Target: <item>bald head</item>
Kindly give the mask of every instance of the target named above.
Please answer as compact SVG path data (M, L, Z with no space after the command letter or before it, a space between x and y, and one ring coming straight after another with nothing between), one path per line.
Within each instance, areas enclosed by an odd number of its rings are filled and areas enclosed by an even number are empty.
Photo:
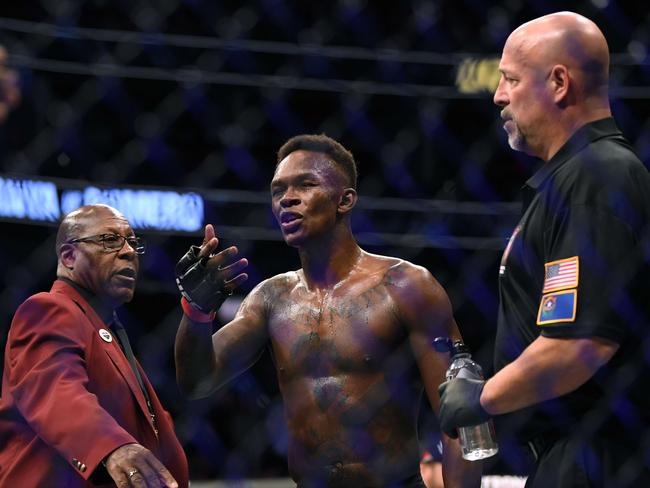
M98 204L84 206L66 215L62 221L57 236L57 255L58 259L57 276L71 280L90 292L107 306L113 308L131 300L133 296L139 267L137 251L138 245L127 239L136 238L127 219L118 210L106 205Z
M559 12L535 19L518 27L508 38L505 44L499 65L501 77L494 95L494 103L502 107L501 114L511 147L548 161L579 128L590 122L611 117L608 90L609 53L607 43L600 29L589 19L571 12Z
M65 216L60 224L57 234L56 241L56 252L58 257L60 254L61 246L65 243L71 240L85 235L86 229L94 223L103 220L110 219L114 219L126 221L124 215L114 208L103 204L84 205L69 213Z
M547 69L556 64L565 65L570 71L577 89L587 97L607 97L607 92L609 73L609 49L604 35L593 21L573 12L558 12L535 19L522 25L513 32L508 39L505 47L518 51L520 55L526 59L531 66Z

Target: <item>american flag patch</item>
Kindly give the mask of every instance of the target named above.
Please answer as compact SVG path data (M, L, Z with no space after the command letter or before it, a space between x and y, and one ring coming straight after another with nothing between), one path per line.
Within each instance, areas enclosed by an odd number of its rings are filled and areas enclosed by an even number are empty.
M545 263L545 276L543 289L543 293L558 290L570 288L575 288L578 286L579 268L579 262L578 255L570 258Z

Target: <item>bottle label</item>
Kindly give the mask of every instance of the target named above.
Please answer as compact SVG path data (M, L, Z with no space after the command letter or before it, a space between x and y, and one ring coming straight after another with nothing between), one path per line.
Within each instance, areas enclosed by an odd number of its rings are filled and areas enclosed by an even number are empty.
M455 378L473 379L478 380L483 380L482 376L479 371L477 371L473 368L465 366L465 367L460 368Z

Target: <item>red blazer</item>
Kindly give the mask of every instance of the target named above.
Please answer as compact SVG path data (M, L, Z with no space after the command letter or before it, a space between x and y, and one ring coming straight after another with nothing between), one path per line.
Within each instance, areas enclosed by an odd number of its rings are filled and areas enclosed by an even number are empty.
M0 401L0 487L86 487L101 484L115 486L100 463L103 458L122 445L136 442L148 448L167 468L182 487L188 487L188 470L186 458L174 431L171 416L165 411L140 365L140 373L150 396L157 422L158 434L154 429L142 390L124 354L104 323L88 303L74 288L62 281L55 281L50 292L36 294L24 302L16 312L9 333L6 349Z

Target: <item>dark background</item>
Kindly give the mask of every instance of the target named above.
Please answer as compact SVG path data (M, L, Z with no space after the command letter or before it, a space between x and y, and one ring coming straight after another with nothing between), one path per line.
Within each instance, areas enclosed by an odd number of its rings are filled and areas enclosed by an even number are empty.
M605 33L612 53L612 106L617 122L645 162L650 159L648 38L650 34L650 8L641 2L589 1L570 2L394 1L341 0L332 2L264 1L137 0L45 1L4 2L0 7L0 41L10 52L10 63L19 73L23 101L0 129L0 163L4 176L67 178L102 185L134 185L198 191L207 199L206 222L214 223L224 245L236 244L251 263L249 281L222 309L223 320L231 315L244 294L263 279L300 266L295 251L284 244L268 209L268 189L279 145L297 133L326 133L352 150L358 162L360 203L354 217L354 228L365 250L397 256L427 267L448 290L462 334L489 375L496 317L498 260L517 217L519 188L538 163L509 149L490 91L460 92L455 81L463 59L496 59L510 30L539 15L569 8L595 20ZM193 478L286 476L286 438L274 370L267 353L253 369L209 399L189 403L179 394L174 379L172 344L180 313L173 277L173 264L201 235L146 233L150 248L143 258L136 299L121 311L137 354L165 404L172 413L189 458ZM55 275L54 226L7 221L0 223L0 346L4 344L13 311L30 294L48 288ZM501 472L518 472L522 467L514 455L489 468Z

